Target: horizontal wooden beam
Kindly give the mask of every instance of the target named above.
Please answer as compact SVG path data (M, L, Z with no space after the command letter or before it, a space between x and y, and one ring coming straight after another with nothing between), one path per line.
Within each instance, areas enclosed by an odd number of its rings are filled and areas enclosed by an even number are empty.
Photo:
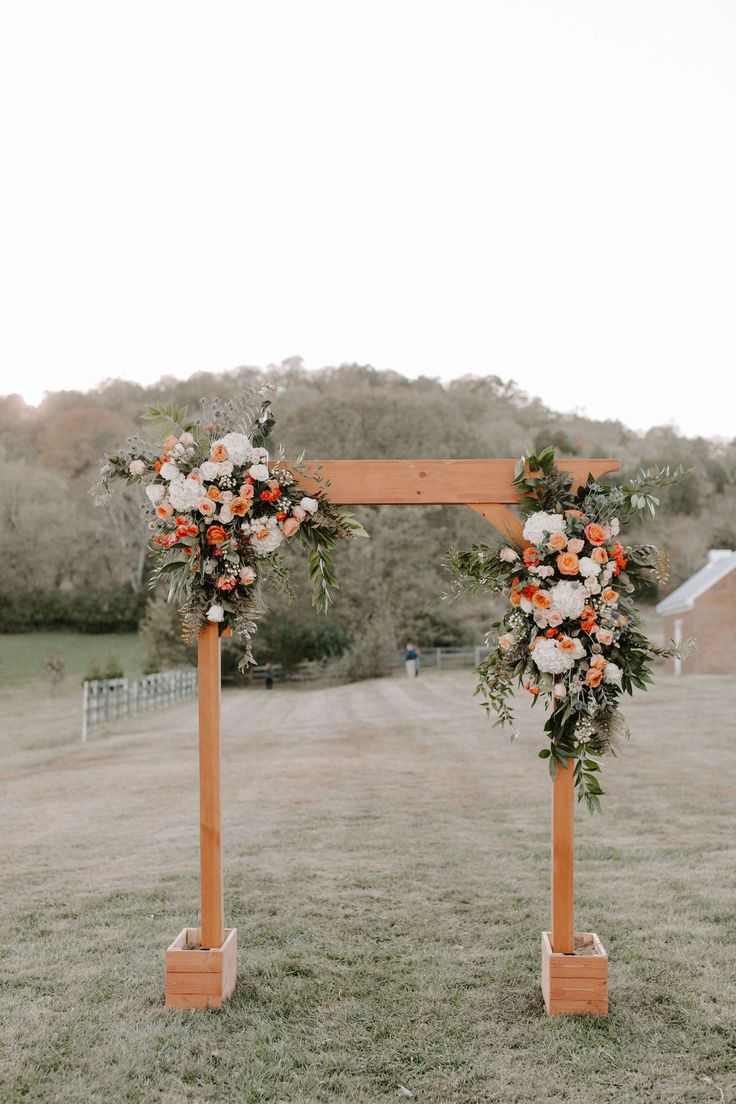
M487 459L483 460L331 460L306 462L306 467L330 485L325 488L332 502L348 505L369 504L435 504L514 503L519 497L512 483L516 461L511 459ZM622 462L612 459L560 459L557 466L572 475L575 487L586 481L589 472L597 478L620 469ZM300 477L300 484L307 490L316 491L321 484L306 477Z

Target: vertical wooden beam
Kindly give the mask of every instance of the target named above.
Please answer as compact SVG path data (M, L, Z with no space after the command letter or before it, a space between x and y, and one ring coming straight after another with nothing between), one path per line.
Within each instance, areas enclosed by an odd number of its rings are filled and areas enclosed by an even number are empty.
M570 759L567 763L567 769L558 768L552 791L551 872L551 940L553 953L574 954L573 876L574 862L574 761Z
M204 948L219 948L225 942L221 837L221 769L220 643L217 624L210 624L201 631L198 638L199 696L200 834L201 916L201 943Z

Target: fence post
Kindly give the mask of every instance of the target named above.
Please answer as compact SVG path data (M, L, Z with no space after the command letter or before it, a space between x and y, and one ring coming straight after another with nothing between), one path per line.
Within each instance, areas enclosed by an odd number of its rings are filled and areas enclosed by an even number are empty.
M87 739L88 721L89 688L89 684L86 679L83 683L83 709L82 726L81 741L85 743Z
M436 669L440 669L442 665L442 651L441 647L436 647Z

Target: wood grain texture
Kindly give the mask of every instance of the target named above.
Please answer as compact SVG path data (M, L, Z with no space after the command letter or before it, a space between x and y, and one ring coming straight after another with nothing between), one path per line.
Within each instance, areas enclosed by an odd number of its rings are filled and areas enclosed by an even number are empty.
M552 947L555 953L572 954L574 947L574 760L568 760L567 769L559 768L552 786L551 876L551 909Z
M324 488L333 502L348 505L371 504L463 504L514 503L520 497L512 484L516 460L510 459L482 460L318 460L306 462L306 468L330 485ZM620 470L621 462L613 459L559 459L558 464L561 469L571 473L576 486L585 481L589 473L597 477ZM320 488L320 483L308 476L299 476L299 482L304 490L314 492Z
M549 1015L580 1014L606 1015L608 1011L608 959L606 953L596 933L590 933L596 954L578 956L554 953L549 932L542 932L542 989L546 1011Z
M166 967L165 1002L167 1007L182 1010L218 1008L235 990L237 971L237 929L226 929L222 946L206 951L186 950L187 943L199 943L201 939L201 929L184 929L167 949L165 957Z
M200 798L201 944L207 948L219 948L224 940L224 921L221 828L221 758L220 647L217 624L212 623L200 632L198 640L199 694L199 776Z

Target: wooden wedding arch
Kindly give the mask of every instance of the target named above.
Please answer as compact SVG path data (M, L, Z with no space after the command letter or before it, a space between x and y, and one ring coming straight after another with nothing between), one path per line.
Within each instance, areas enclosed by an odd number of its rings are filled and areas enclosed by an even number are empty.
M198 643L201 927L184 929L166 951L166 1005L180 1010L218 1007L234 991L236 979L236 929L225 929L221 837L221 713L220 647L218 626L212 623L201 632ZM326 483L331 500L341 505L412 504L423 505L448 504L465 505L481 515L507 540L523 544L522 523L508 507L520 497L513 485L515 460L354 460L309 462L307 469ZM551 931L542 933L542 988L548 1013L587 1012L602 1014L607 1010L607 958L596 936L591 934L593 952L579 958L574 955L575 939L573 912L574 822L573 769L559 770L552 786L551 852ZM577 487L591 474L596 478L621 469L620 461L610 459L557 461L560 468L570 474ZM306 492L317 490L321 484L307 475L299 480Z

